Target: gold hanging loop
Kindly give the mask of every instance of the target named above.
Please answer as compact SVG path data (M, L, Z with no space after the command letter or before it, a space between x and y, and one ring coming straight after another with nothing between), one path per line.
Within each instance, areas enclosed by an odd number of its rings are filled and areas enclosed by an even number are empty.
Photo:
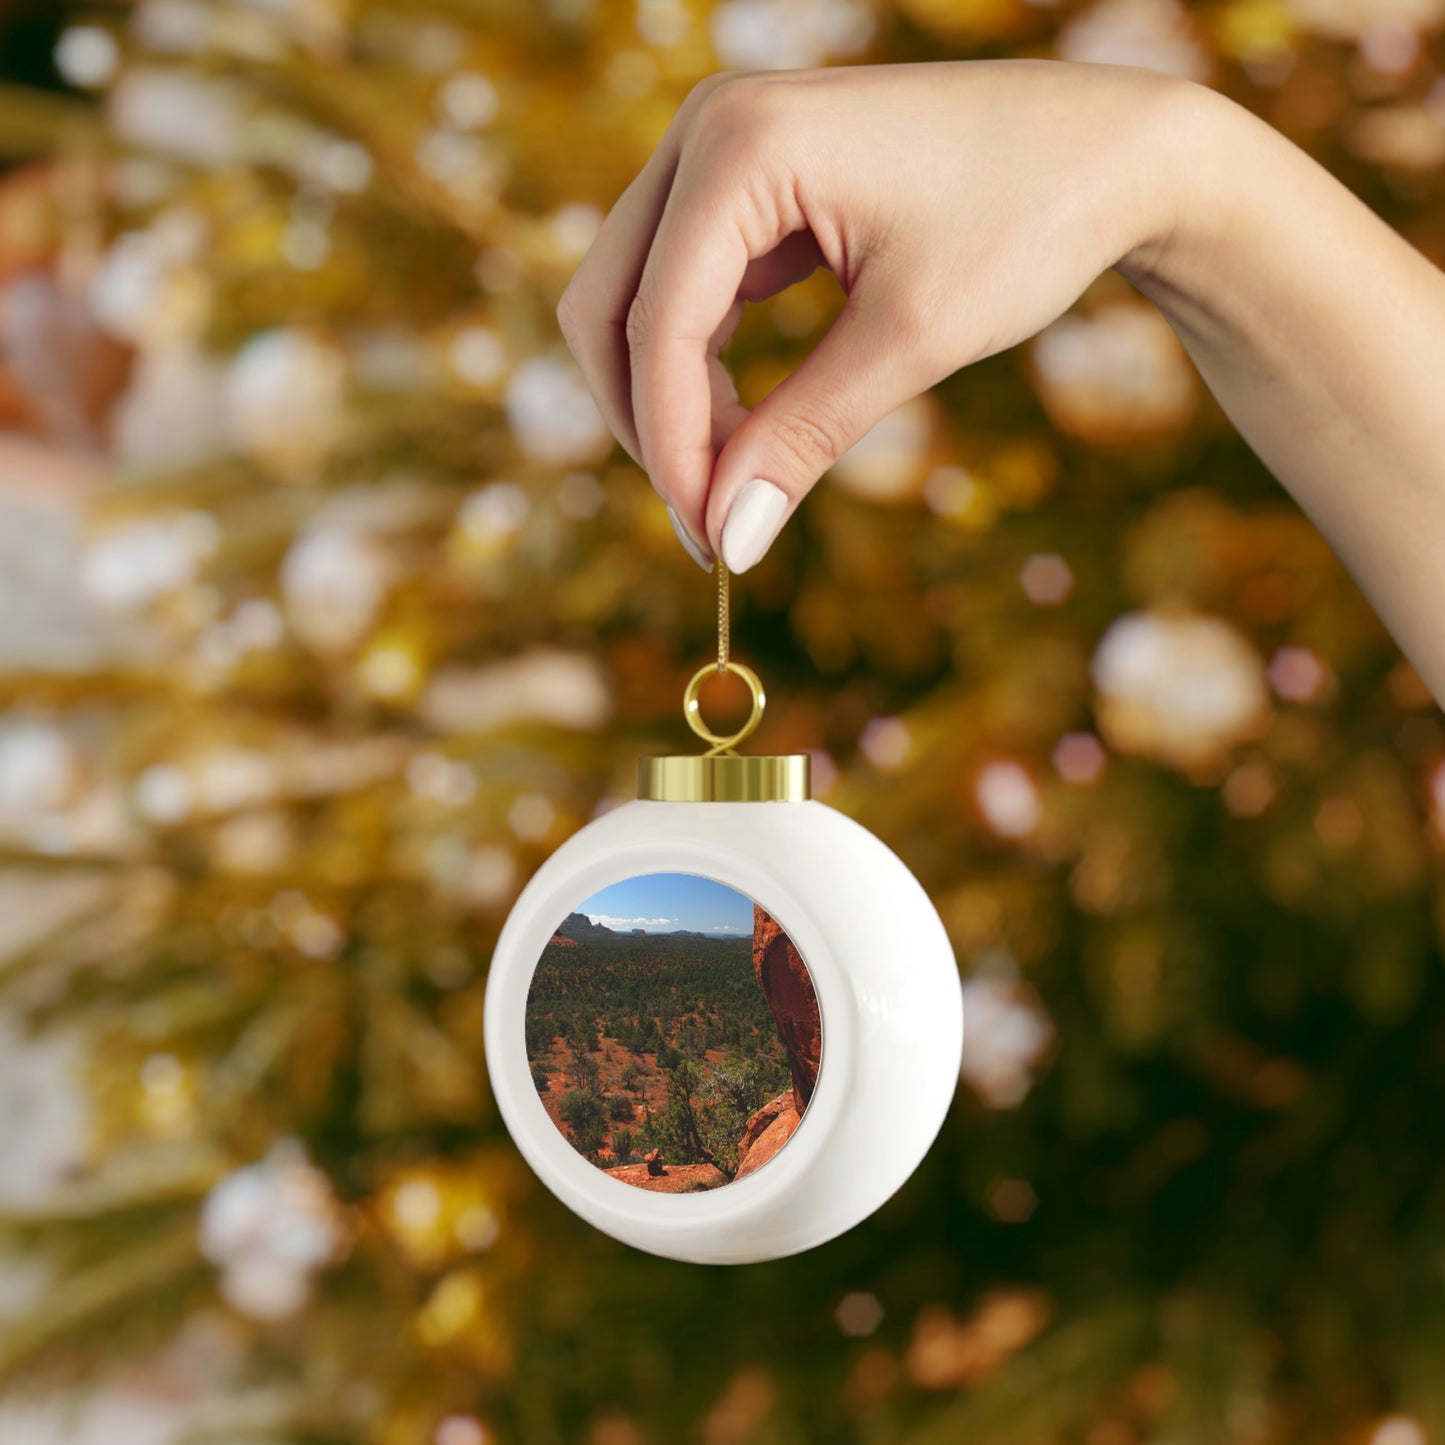
M716 666L709 664L699 669L690 681L684 693L684 713L689 726L698 736L711 745L706 757L728 753L754 732L761 720L766 703L762 682L753 670L730 659L730 574L720 555L716 560L718 645ZM730 672L742 679L752 695L752 707L748 720L735 732L726 736L713 732L702 719L699 698L701 684L711 675L722 676Z
M761 721L766 703L762 681L750 667L727 659L721 665L706 664L693 675L684 693L684 713L689 726L699 737L710 744L709 755L730 751L754 732ZM752 695L752 707L749 717L737 731L728 735L721 735L712 731L701 718L699 694L702 684L708 677L729 671L742 679Z

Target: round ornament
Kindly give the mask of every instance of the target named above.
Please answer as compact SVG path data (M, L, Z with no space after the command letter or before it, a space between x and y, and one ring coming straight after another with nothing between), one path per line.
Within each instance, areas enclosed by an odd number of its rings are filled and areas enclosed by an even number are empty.
M963 1023L961 986L948 936L924 889L895 854L857 822L809 796L809 755L759 756L734 752L760 721L766 698L757 675L727 657L727 574L719 563L720 656L695 675L684 698L687 722L711 746L703 755L640 757L637 799L606 812L572 837L532 876L501 932L487 983L485 1038L492 1087L504 1120L529 1165L560 1200L604 1233L656 1255L698 1263L748 1263L797 1253L834 1238L878 1209L912 1174L939 1130L959 1077ZM742 678L754 696L752 715L732 736L715 734L701 718L699 695L706 678L729 670Z

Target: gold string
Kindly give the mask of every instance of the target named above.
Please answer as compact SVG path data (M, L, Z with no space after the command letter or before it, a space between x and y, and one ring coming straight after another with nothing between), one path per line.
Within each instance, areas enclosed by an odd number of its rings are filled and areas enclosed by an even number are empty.
M729 571L720 555L716 560L716 568L718 587L717 612L718 618L718 658L717 669L720 676L728 670L730 646L730 602Z
M702 682L714 672L712 663L704 664L691 678L684 692L684 713L690 729L711 745L704 756L730 755L735 746L751 735L761 720L766 701L762 682L753 670L730 659L730 575L720 556L716 561L718 640L716 675L733 672L744 682L752 696L752 707L748 720L731 735L715 734L703 721L700 710L699 695Z

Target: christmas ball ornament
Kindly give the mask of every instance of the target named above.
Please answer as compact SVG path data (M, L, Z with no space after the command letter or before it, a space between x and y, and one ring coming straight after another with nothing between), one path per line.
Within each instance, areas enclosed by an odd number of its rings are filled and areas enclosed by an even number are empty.
M863 827L809 795L809 756L745 756L734 751L760 721L766 700L757 674L727 656L727 574L719 562L719 656L696 673L684 696L686 720L710 747L702 755L640 757L637 798L602 815L569 839L531 878L502 930L487 980L485 1040L494 1095L521 1153L548 1188L579 1215L615 1238L660 1256L700 1263L744 1263L789 1255L825 1242L872 1214L909 1178L937 1134L959 1078L963 1022L961 986L947 933L924 890L899 858ZM737 674L753 693L752 715L736 734L719 736L701 718L699 692L710 675Z

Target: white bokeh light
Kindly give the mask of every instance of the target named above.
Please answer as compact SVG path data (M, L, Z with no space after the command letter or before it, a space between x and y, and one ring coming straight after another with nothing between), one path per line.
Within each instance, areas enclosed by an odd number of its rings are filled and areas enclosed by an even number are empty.
M221 1292L237 1311L257 1320L269 1321L290 1318L308 1303L312 1275L334 1256L341 1242L334 1199L327 1178L310 1164L301 1145L293 1140L282 1140L259 1162L234 1171L219 1182L203 1202L200 1224L200 1252L221 1271Z
M121 59L120 48L113 34L99 25L74 25L63 31L55 49L56 68L67 82L81 89L97 89L108 83L118 71Z
M962 988L966 1021L961 1071L962 1078L991 1109L1016 1108L1032 1089L1037 1071L1054 1042L1055 1032L1052 1022L1029 986L1009 979L981 976L966 980Z
M348 381L347 363L339 348L326 339L298 328L278 328L255 335L242 346L230 365L226 383L227 422L235 443L264 463L285 471L304 469L318 465L338 442L342 428Z
M855 0L725 0L710 15L710 31L719 58L726 67L736 69L791 69L816 67L829 58L842 58L860 53L872 38L875 26L871 9Z
M1208 50L1201 43L1189 11L1177 0L1102 0L1064 24L1056 45L1057 55L1064 60L1146 68L1200 82L1207 80L1211 68Z
M522 453L537 463L561 466L584 466L601 461L613 448L613 438L574 363L558 356L536 357L517 366L506 388L505 405L512 432Z
M1024 838L1036 828L1042 816L1042 803L1032 778L1020 764L1008 761L996 761L988 764L981 770L975 784L975 794L979 807L991 829L1002 838Z
M1146 755L1182 767L1213 763L1239 741L1258 735L1269 718L1269 695L1263 663L1246 638L1225 620L1200 614L1132 613L1117 619L1102 638L1092 661L1099 721L1107 739L1119 750Z
M280 569L280 584L286 611L295 632L306 644L324 653L353 649L367 636L387 594L392 571L390 558L379 542L359 530L338 526L301 532L288 551Z

